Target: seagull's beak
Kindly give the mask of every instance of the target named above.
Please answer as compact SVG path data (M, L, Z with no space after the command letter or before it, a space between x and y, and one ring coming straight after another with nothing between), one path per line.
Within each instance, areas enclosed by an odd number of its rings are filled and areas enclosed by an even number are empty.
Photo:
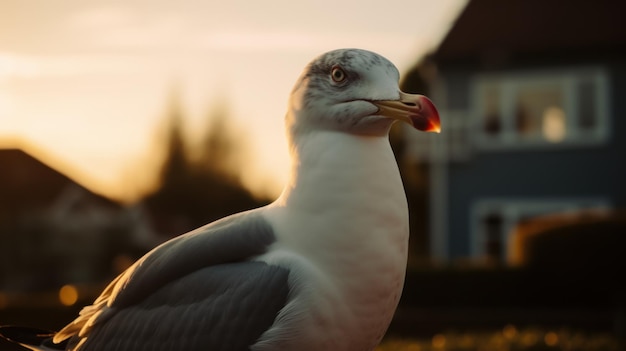
M416 129L427 132L440 132L440 120L438 111L430 99L422 95L414 94L409 94L401 92L399 100L383 100L371 102L379 108L377 114L394 119L403 121L411 125Z

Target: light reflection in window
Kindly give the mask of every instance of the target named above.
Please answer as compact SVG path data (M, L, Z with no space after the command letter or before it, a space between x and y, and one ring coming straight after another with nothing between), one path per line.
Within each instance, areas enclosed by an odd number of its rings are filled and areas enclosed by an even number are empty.
M517 92L515 122L516 130L521 137L535 137L540 136L545 125L545 113L551 108L556 106L562 110L563 102L563 98L562 89L558 86L547 86L545 87L533 85L521 88Z
M551 142L561 142L565 138L566 130L566 119L565 114L562 108L551 106L544 111L543 116L543 123L542 128L543 134L546 139Z

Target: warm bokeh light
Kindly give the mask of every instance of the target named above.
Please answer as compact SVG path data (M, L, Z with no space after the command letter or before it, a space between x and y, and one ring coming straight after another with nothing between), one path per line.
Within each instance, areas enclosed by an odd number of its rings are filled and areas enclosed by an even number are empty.
M534 330L525 330L520 336L520 343L526 347L530 347L533 346L539 341L541 336L540 335L538 331Z
M173 85L179 87L182 107L192 137L206 125L207 115L216 103L226 101L234 124L241 131L240 139L250 154L241 177L245 185L266 196L277 196L287 176L288 160L283 122L288 95L295 80L308 61L322 52L341 47L359 47L379 52L394 61L403 73L428 50L436 45L467 0L423 1L400 0L387 2L384 7L327 0L317 1L278 1L270 7L241 0L225 2L188 2L184 6L166 1L112 3L102 0L83 2L68 1L54 4L44 0L31 1L27 7L22 0L5 0L0 3L0 140L15 137L45 149L80 172L60 169L97 192L128 200L139 196L145 184L150 183L158 130L166 114Z
M553 331L541 330L534 328L518 329L515 336L510 339L503 339L500 330L486 330L460 334L452 331L437 335L446 340L444 347L438 347L433 344L431 338L419 337L412 339L388 339L383 341L376 351L395 351L448 350L453 351L486 350L490 351L535 350L623 350L623 345L616 337L606 333L583 333L562 328L558 333ZM543 334L545 345L538 344Z
M548 141L553 142L558 142L562 141L565 137L566 131L566 120L564 111L560 108L556 107L549 107L544 111L543 116L543 121L542 128L544 136Z
M445 347L446 343L446 339L445 335L441 334L437 334L432 337L432 346L437 349L441 349Z
M515 326L508 324L510 325L507 325L503 328L502 333L505 338L510 340L515 338L517 335L517 329Z
M61 303L66 306L71 306L75 304L77 302L78 298L78 291L76 287L68 284L60 288L58 296Z
M559 342L559 338L557 334L557 333L551 331L547 333L546 333L544 337L544 340L545 344L552 347L552 346L556 346Z

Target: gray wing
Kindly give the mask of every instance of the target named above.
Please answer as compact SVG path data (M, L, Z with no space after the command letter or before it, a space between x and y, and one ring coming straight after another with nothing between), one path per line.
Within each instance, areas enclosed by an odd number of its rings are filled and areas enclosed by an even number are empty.
M112 282L92 305L85 307L78 318L54 336L55 343L71 337L71 343L81 349L134 350L192 350L199 349L246 350L272 323L279 311L286 303L288 291L287 269L247 260L263 253L276 240L271 227L255 210L231 216L164 243L147 254Z
M105 323L92 329L83 346L85 350L208 350L241 351L248 350L272 324L279 310L285 305L288 293L287 282L288 273L285 269L259 262L244 262L220 265L195 271L189 275L171 282L146 298L136 305L120 310Z

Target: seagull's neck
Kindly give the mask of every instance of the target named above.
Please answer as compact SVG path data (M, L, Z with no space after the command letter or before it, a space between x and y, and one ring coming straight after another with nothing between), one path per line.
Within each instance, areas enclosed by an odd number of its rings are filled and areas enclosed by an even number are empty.
M388 140L387 136L374 137L370 136L366 137L331 131L318 131L300 137L291 149L292 165L288 182L277 202L291 208L309 212L333 211L349 202L353 205L358 205L357 199L366 199L382 201L386 198L392 197L398 199L404 206L406 201L397 164Z
M266 208L265 215L273 227L277 240L276 246L261 259L273 264L284 265L306 277L306 281L294 278L294 288L301 292L301 300L294 300L292 308L304 319L311 319L311 325L330 325L333 332L321 341L316 328L305 339L314 346L306 349L361 350L371 349L379 342L395 310L402 289L405 273L408 244L408 214L407 203L397 165L387 137L361 137L338 132L317 131L304 136L300 135L292 146L292 171L287 185L278 200ZM330 309L306 310L307 302L334 307Z
M304 250L310 253L336 250L337 248L354 246L355 241L367 241L371 239L370 244L384 240L393 244L397 249L400 256L406 255L406 242L408 238L408 211L406 199L397 164L387 137L366 137L328 131L317 131L298 138L292 149L292 168L289 180L282 194L272 207L282 209L274 213L283 213L295 221L284 221L277 218L286 235L285 242L291 241L297 251ZM315 240L310 245L321 245L315 251L311 247L296 249L300 243L305 243L309 240Z

